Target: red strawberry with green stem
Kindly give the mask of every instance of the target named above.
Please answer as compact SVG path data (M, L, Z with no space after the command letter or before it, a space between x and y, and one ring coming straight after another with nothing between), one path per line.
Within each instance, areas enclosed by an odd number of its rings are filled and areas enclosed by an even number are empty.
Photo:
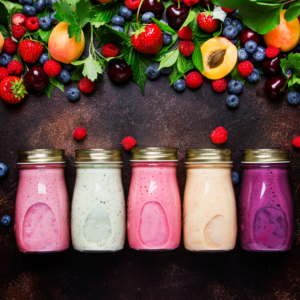
M211 33L217 31L220 25L220 21L221 20L213 19L213 13L209 10L210 11L201 12L197 17L197 21L198 25L203 31Z
M27 93L26 89L23 82L23 79L15 76L8 76L1 81L0 86L0 96L3 100L5 102L9 104L17 104L21 102L24 98Z
M43 51L43 45L36 41L27 39L20 42L18 49L20 55L23 60L28 63L34 63L38 60L41 55Z

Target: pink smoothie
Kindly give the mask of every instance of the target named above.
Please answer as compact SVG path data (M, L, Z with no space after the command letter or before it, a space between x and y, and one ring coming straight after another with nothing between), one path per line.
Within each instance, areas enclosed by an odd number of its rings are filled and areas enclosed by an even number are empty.
M15 229L16 239L18 247L21 252L53 252L66 250L69 246L69 227L68 223L69 205L64 175L64 164L50 164L46 165L20 165L20 177L16 201L15 220Z
M143 250L157 250L162 249L169 250L177 248L179 246L181 235L181 205L176 173L177 164L172 162L142 162L144 163L136 162L132 164L132 175L128 201L128 209L127 224L129 244L131 248Z

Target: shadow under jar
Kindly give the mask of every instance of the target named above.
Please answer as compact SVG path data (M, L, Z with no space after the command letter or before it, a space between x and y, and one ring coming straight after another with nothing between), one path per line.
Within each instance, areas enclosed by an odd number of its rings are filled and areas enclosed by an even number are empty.
M131 150L132 156L132 174L128 200L127 228L128 234L129 246L134 249L139 250L172 250L178 247L180 243L181 233L181 205L177 177L177 149L171 148L134 148Z
M36 253L59 252L68 249L70 237L69 232L69 204L64 174L65 165L64 150L58 150L42 149L38 150L19 151L18 156L19 172L20 176L16 200L15 219L15 230L16 240L19 251L26 253Z
M231 177L232 161L231 150L227 149L223 150L219 149L196 149L196 150L186 150L186 158L187 178L184 197L183 208L183 223L184 245L187 250L194 251L210 252L227 251L234 249L236 244L237 230L237 223L236 204L233 186Z
M288 175L289 159L289 151L276 149L260 149L255 150L244 150L242 163L243 167L243 179L240 200L240 239L242 248L247 251L276 252L289 250L292 246L294 230L294 224L293 205L289 183Z
M89 150L76 150L76 179L74 192L73 196L71 218L71 226L72 242L74 249L83 252L115 252L123 249L125 240L126 230L126 220L125 201L121 176L122 162L122 150L91 149Z

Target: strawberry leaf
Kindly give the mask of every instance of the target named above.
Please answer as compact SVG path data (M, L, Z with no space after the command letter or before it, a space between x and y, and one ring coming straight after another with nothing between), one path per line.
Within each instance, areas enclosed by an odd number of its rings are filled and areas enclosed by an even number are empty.
M83 65L79 65L73 73L71 79L73 81L78 81L83 77L83 73L82 75L84 65L82 64Z
M178 58L179 54L179 49L177 48L169 53L160 63L159 69L167 67L172 67L170 66L174 65Z
M56 76L54 77L49 77L49 80L51 84L55 87L59 88L63 93L64 91L64 85L60 82L58 80Z
M172 85L174 82L184 76L178 71L176 63L173 67L173 71L172 72L169 76L170 81L170 85ZM193 63L191 58L189 57L185 59L187 60L186 61L184 73L186 73L191 70L195 67Z
M54 88L54 85L53 85L49 82L47 86L40 92L40 94L43 93L47 93L45 94L49 97L47 98L51 98L51 93Z
M122 4L120 1L113 1L105 4L100 4L96 6L93 7L93 11L95 12L94 20L92 21L97 22L104 22L109 23L114 15L118 15L118 11Z
M284 15L285 18L287 22L290 22L297 18L300 14L300 3L298 2L296 2L292 4L291 5L286 11Z
M168 25L155 19L156 18L152 18L152 20L153 20L155 24L159 26L161 30L169 33L174 34L177 32L174 30Z
M185 71L186 61L186 57L181 53L180 53L177 60L177 69L180 74L181 74L185 77L184 73Z
M183 24L180 29L181 29L186 26L190 24L192 22L193 22L196 16L196 12L195 12L192 10L191 9L187 18Z
M43 42L44 41L46 43L48 43L49 38L51 33L53 29L49 30L50 31L45 31L41 29L39 31L39 35Z
M200 43L198 42L197 38L193 37L193 41L195 46L195 49L192 55L192 60L196 68L202 73L204 72L203 60L203 56L202 55Z

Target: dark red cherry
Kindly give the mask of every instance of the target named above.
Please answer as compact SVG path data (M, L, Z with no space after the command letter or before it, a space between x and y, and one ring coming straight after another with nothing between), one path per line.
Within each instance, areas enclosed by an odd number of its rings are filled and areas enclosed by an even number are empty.
M166 17L168 21L170 27L177 30L178 29L180 28L186 19L189 13L189 9L187 7L183 6L182 6L178 8L178 4L174 4L170 6L169 6L166 12Z
M279 76L277 76L268 79L265 85L266 93L269 98L275 99L279 99L283 97L286 90L286 81L283 77Z
M132 71L131 66L128 65L125 61L119 60L114 60L110 61L107 72L110 79L114 82L120 83L124 82L130 78L132 74Z
M142 14L146 13L147 12L152 12L155 16L155 18L161 18L165 9L164 6L164 5L161 1L155 0L144 0L143 5L142 3L141 10Z
M255 41L258 45L260 44L262 39L260 35L253 31L248 28L245 28L241 33L240 37L241 47L244 47L247 42L251 40Z
M27 90L33 92L39 92L45 88L48 84L49 82L49 78L47 74L45 72L42 67L36 66L34 66L28 71L24 77L24 84Z
M200 3L206 8L207 8L208 4L211 9L213 6L213 2L212 4L211 0L199 0Z
M264 60L262 64L262 68L265 74L274 76L281 73L280 60L284 58L284 57L282 53L280 53L274 58L268 58Z

